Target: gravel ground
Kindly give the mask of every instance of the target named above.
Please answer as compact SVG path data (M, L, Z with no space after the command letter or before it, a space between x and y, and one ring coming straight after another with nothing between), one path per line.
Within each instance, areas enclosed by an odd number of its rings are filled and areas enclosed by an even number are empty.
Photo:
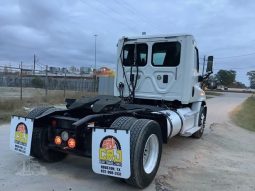
M249 95L238 93L224 93L224 96L216 97L208 100L208 113L207 126L204 136L198 140L190 138L178 137L171 139L168 144L163 146L163 153L160 167L154 182L144 190L155 190L159 191L178 190L199 190L203 191L208 190L255 190L255 133L238 127L231 123L229 116L229 112L242 102ZM92 172L90 159L73 156L69 156L62 162L51 164L40 162L15 153L9 150L9 124L0 126L0 191L11 190L19 191L23 190L30 191L47 191L94 190L123 190L135 190L134 188L108 177L95 174Z

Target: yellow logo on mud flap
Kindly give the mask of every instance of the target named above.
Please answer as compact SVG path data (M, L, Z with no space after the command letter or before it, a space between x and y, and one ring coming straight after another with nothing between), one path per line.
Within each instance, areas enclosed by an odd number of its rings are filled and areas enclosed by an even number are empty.
M28 141L28 133L27 126L23 123L22 122L18 124L16 128L15 137L15 143L20 144L26 146Z
M100 162L101 164L105 164L117 166L122 166L122 153L121 146L119 142L116 137L112 136L107 136L103 138L100 144L99 155Z

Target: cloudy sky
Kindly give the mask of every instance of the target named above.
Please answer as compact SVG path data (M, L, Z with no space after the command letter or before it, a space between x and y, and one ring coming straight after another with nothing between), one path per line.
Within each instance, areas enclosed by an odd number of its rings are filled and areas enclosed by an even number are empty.
M215 73L220 69L232 69L237 71L237 80L249 84L246 75L247 71L255 70L255 1L252 0L143 0L57 0L0 0L0 65L8 65L17 66L20 61L23 61L26 67L32 67L33 59L33 54L37 54L38 64L43 65L67 67L72 65L77 66L94 66L94 34L97 34L97 66L106 66L114 68L116 61L116 45L119 38L123 36L136 36L145 31L148 35L186 33L193 34L197 41L200 51L200 57L207 55L214 55L215 59Z

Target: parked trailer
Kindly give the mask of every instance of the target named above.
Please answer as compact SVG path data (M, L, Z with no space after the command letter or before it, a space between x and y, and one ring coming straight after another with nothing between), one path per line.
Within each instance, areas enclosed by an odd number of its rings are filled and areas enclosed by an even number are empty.
M69 154L79 155L92 158L92 168L95 173L116 177L122 179L126 182L139 188L144 188L152 182L157 172L160 162L162 151L162 144L167 143L170 138L177 135L197 138L201 137L204 131L207 111L205 92L201 88L201 84L212 73L213 57L209 55L207 66L207 74L199 75L199 55L196 43L192 35L170 35L168 36L158 36L126 37L121 38L118 43L117 66L117 75L115 81L114 96L104 96L86 97L76 100L67 100L67 109L59 109L52 107L39 107L34 109L25 117L12 116L10 144L12 150L49 162L54 162L62 160Z

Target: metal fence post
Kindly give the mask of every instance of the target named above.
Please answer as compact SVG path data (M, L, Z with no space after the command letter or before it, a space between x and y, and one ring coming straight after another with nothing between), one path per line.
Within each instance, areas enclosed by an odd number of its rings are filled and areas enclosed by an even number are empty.
M64 81L64 98L66 98L66 72L65 70Z
M22 91L23 87L22 80L23 80L22 71L22 62L21 60L20 71L20 100L22 101L23 94L22 96L23 89Z
M45 95L47 99L48 91L48 65L46 65L46 69L45 80Z

